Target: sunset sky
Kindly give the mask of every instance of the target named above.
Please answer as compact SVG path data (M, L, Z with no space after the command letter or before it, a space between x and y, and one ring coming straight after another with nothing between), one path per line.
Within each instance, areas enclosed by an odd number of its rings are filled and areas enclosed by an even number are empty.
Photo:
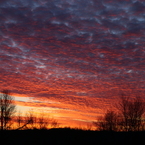
M25 112L32 109L36 112L42 111L58 120L59 124L73 127L92 122L99 116L101 116L105 111L113 106L122 92L132 97L133 94L145 95L145 5L145 0L0 0L0 90L9 89L15 98L17 109Z

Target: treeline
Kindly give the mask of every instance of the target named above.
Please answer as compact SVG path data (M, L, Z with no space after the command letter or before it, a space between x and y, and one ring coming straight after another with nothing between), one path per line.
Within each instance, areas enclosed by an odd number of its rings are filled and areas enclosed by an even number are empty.
M132 98L126 97L123 94L122 97L120 97L119 103L115 105L115 109L113 110L107 110L107 111L102 118L98 118L96 122L94 122L92 123L96 126L97 130L102 131L126 131L124 132L133 131L145 131L145 102L139 97Z
M46 118L44 113L42 113L38 116L34 115L35 114L31 111L28 112L24 115L26 116L22 116L21 112L17 112L15 103L14 102L14 98L13 98L8 90L4 90L1 92L0 99L0 130L9 130L13 129L17 130L34 129L44 129L53 128L58 126L58 122L54 119L47 117Z

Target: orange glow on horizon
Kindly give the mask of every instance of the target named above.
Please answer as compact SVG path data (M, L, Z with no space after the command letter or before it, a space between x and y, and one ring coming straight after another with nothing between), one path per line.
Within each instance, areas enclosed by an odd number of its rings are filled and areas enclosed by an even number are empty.
M48 99L44 100L40 98L40 100L33 99L32 97L30 98L15 94L12 95L15 96L15 103L17 107L17 110L21 112L24 117L30 110L33 111L34 114L45 113L45 116L47 116L51 118L53 118L58 122L60 127L64 127L79 128L85 128L90 124L96 119L97 114L92 113L91 111L95 112L98 109L93 109L93 111L90 107L91 110L88 110L88 108L79 108L81 109L80 111L74 108L73 105L63 104L65 103L59 103ZM70 109L67 108L72 108L72 110ZM102 110L98 110L99 112ZM86 114L88 111L88 115ZM84 113L81 112L84 111ZM51 103L48 103L49 102ZM96 117L93 117L94 116Z
M92 92L97 92L101 94L103 92L107 92L109 96L104 96L103 99L100 97L97 98L93 96L87 96L87 91L88 93L89 89L84 89L77 87L77 86L73 88L69 88L61 86L61 85L56 88L48 86L40 85L39 89L41 89L45 91L40 91L38 94L35 92L37 87L33 86L35 90L31 89L27 91L28 93L27 95L23 93L24 94L18 94L14 93L10 94L15 97L15 103L17 107L17 111L21 111L23 115L24 115L31 110L33 110L35 114L40 114L38 113L44 112L48 117L56 119L60 125L61 126L67 126L75 128L76 127L80 127L80 126L85 128L88 124L90 124L94 121L99 117L102 116L107 109L113 108L113 104L118 101L117 96L119 91L115 91L119 89L118 88L117 86L113 87L113 83L106 83L102 82L102 86L101 84L92 84L91 82L91 87L89 86ZM110 91L114 92L114 96L110 96ZM105 86L112 86L112 90L106 87L105 89ZM124 84L123 89L127 88L127 84ZM44 96L40 96L38 95L42 93L43 94L44 92ZM131 89L126 90L131 93ZM96 89L96 85L100 86ZM83 84L81 83L80 87ZM72 89L73 91L70 90Z

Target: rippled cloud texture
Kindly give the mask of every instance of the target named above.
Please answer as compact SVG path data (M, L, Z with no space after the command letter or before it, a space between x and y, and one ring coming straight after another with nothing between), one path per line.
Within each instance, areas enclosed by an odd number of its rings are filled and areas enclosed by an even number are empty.
M84 0L12 0L1 0L0 3L0 87L3 89L10 89L17 97L17 103L21 106L44 108L52 111L52 114L64 123L72 122L71 126L75 122L88 122L93 120L104 112L106 108L109 108L112 103L116 101L121 91L132 93L132 89L144 94L145 84L144 86L145 76L145 4L144 0ZM31 101L23 98L32 97Z

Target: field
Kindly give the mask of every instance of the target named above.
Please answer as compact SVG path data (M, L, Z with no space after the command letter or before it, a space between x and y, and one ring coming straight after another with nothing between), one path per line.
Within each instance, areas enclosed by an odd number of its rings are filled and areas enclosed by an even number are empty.
M13 130L0 132L0 138L4 145L78 145L104 145L125 145L134 144L141 145L145 143L145 132L109 132L87 131L83 131L83 130L64 128L66 129L60 129L40 130Z

